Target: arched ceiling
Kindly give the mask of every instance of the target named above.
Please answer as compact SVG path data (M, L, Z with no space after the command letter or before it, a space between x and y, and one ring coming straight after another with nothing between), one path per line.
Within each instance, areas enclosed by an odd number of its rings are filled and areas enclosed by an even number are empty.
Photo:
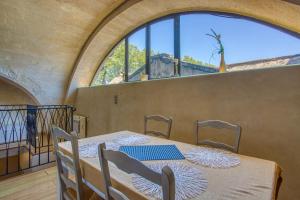
M300 33L300 18L300 6L280 0L253 0L249 1L241 0L81 0L49 0L45 1L33 0L0 0L0 75L5 77L21 85L34 95L42 104L57 103L62 103L66 100L72 103L76 88L89 85L100 63L113 46L123 37L132 30L150 20L172 13L185 11L204 10L235 13L259 19L291 30Z
M93 30L102 19L124 0L0 0L0 75L17 83L25 88L43 104L54 104L63 102L69 78L71 74L74 62L80 50L86 39Z

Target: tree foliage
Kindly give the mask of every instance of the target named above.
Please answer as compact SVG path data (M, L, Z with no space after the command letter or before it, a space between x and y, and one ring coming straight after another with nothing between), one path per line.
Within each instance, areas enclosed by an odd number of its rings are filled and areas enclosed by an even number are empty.
M190 56L187 56L185 55L182 60L182 61L193 64L203 66L207 66L214 67L214 65L204 62L201 61L194 58Z
M94 85L103 85L108 84L113 82L116 83L122 81L124 77L125 65L125 41L123 41L111 51L110 55L106 58L101 66L100 70L97 75L93 84ZM137 70L145 65L145 59L146 49L139 49L136 45L129 44L128 48L129 50L129 75L133 74ZM214 66L210 64L205 63L190 56L184 56L182 61L193 64L197 65L206 66ZM155 55L160 53L151 51L151 55Z
M95 85L104 84L108 84L116 78L116 77L120 79L123 78L125 66L125 43L123 40L111 53L104 62L96 78L94 83ZM131 44L128 46L129 52L129 74L133 73L142 66L145 65L145 49L141 50L136 46Z
M129 48L129 74L131 74L133 73L146 63L146 51L145 49L141 50L136 46L130 44L128 48Z

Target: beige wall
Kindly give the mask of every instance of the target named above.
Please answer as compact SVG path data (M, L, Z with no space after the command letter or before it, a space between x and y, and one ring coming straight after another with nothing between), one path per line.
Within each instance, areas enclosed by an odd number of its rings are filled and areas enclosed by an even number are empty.
M34 105L37 103L32 97L27 94L22 90L16 86L11 83L10 83L7 81L0 79L0 105L13 104L29 104Z
M300 66L292 67L278 68L199 76L183 78L135 83L127 83L123 84L79 89L76 104L78 113L88 116L88 135L91 136L113 131L126 129L141 132L143 128L143 115L157 113L173 117L174 123L172 134L172 139L194 143L194 133L193 124L196 119L219 119L240 124L243 130L240 149L240 153L276 161L283 169L283 176L284 180L280 195L282 200L286 199L293 200L300 199L300 161L299 157L300 147ZM118 95L119 101L118 105L114 105L114 95Z

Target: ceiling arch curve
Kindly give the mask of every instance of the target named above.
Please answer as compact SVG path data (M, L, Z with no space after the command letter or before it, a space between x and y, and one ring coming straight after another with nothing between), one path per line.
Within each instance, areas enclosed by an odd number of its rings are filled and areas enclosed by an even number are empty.
M4 81L4 82L9 84L12 85L20 90L26 94L36 105L40 105L40 101L28 90L23 86L19 84L7 77L1 76L0 75L0 80Z
M162 1L158 0L147 1L126 1L125 6L117 12L114 12L112 17L99 29L88 39L88 43L79 54L73 68L73 72L70 78L68 88L66 95L66 102L73 102L74 100L76 88L81 87L89 86L90 83L99 65L115 44L130 32L136 28L147 22L172 13L191 11L213 11L237 14L244 16L249 17L275 25L292 31L293 32L300 33L300 21L294 20L300 17L299 6L294 5L280 0L272 1L254 1L232 0L217 0L213 1L201 0L166 0Z
M16 87L26 93L36 104L40 104L42 98L45 93L44 92L41 87L37 82L25 75L21 73L16 72L15 70L9 67L3 66L1 66L0 71L0 79Z

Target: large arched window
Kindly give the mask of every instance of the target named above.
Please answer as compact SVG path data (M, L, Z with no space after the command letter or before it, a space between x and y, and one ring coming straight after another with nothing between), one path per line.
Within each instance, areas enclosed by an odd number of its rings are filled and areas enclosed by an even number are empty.
M208 12L206 13L194 12L192 13L184 13L171 15L148 23L132 32L121 41L110 53L101 65L93 80L92 85L109 84L124 82L137 81L144 79L157 79L201 74L227 72L245 70L300 64L300 37L289 32L248 18L230 14Z

